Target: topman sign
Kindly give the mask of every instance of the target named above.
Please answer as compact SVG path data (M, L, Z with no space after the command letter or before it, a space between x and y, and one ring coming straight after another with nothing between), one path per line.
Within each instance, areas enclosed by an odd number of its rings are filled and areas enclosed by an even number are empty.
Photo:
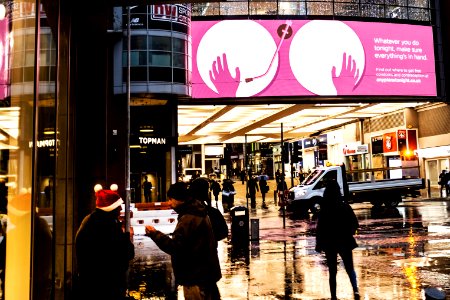
M139 137L139 142L140 144L149 145L166 145L167 143L167 142L166 138L150 137Z

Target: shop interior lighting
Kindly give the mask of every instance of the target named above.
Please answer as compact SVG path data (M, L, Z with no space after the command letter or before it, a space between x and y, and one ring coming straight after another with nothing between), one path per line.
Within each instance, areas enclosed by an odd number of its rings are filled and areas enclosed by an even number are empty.
M179 142L183 144L240 143L244 143L244 135L247 134L247 142L266 142L279 141L281 134L280 126L283 122L284 137L285 141L309 137L313 134L334 127L351 122L357 122L362 119L371 118L376 118L402 110L408 107L416 108L419 112L425 102L410 102L406 103L388 102L384 103L337 103L303 104L223 105L179 105L178 110L178 124Z

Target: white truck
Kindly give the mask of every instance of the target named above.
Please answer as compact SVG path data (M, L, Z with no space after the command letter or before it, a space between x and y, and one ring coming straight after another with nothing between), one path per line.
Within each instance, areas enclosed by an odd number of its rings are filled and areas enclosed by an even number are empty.
M313 213L317 208L317 204L320 204L327 181L332 180L336 180L339 184L341 188L341 193L346 196L347 200L351 203L368 202L375 206L380 206L384 204L386 206L395 207L402 201L403 197L409 196L414 197L420 195L420 189L425 188L425 182L423 178L409 178L387 179L375 180L373 175L381 169L369 169L364 171L368 178L364 181L352 182L347 182L347 177L350 175L346 173L344 166L332 166L330 167L321 167L314 169L310 175L300 184L290 188L286 205L286 210L295 212L303 210L311 210Z

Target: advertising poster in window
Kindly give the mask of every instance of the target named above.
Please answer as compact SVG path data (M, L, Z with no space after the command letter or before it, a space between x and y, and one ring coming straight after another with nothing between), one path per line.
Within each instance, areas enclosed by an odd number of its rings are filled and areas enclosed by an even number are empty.
M402 24L325 20L224 20L222 21L202 21L192 22L193 71L192 84L192 98L252 97L275 96L416 96L437 96L432 27Z

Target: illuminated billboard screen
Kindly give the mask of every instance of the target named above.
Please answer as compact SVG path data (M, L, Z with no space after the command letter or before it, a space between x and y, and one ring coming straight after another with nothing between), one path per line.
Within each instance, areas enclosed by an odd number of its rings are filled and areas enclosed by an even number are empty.
M0 100L4 100L8 95L8 67L9 69L8 62L9 53L8 32L9 34L8 25L8 18L4 18L0 20Z
M436 82L432 27L428 26L382 23L324 20L224 20L222 21L200 21L192 22L193 71L192 78L192 98L288 96L362 96L366 95L381 96L436 96Z

